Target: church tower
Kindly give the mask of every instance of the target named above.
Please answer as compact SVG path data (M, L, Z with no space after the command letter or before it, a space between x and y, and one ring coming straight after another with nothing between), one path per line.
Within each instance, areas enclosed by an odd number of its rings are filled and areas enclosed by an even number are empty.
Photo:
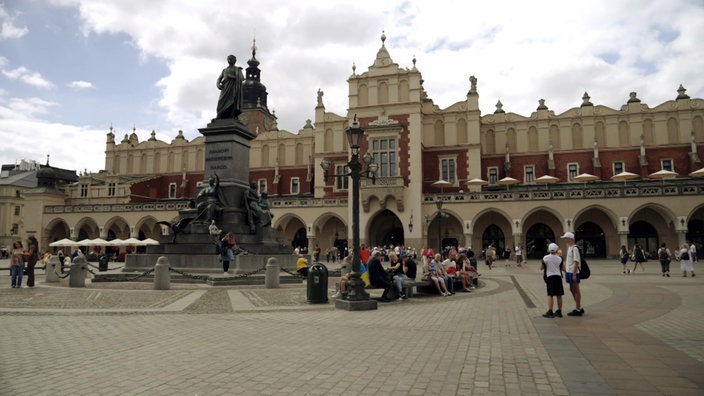
M248 66L246 70L245 80L242 87L243 93L242 115L241 119L245 124L250 132L257 135L263 132L277 129L276 116L270 112L267 106L267 100L268 94L265 86L261 82L261 71L259 68L260 63L256 58L256 40L253 38L252 51L252 58L247 62Z

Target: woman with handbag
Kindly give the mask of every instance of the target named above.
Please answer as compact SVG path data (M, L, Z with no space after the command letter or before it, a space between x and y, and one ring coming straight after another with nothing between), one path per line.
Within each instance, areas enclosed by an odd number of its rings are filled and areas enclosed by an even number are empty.
M646 259L645 254L640 244L636 243L634 246L632 256L635 262L634 269L631 271L635 273L639 263L643 272L645 271L644 264L647 260Z
M622 245L620 251L620 261L623 267L623 274L630 274L631 271L628 267L628 262L630 257L630 253L625 245Z
M13 243L13 248L11 252L10 265L11 263L11 284L12 288L21 288L22 281L24 268L24 253L23 246L20 240Z

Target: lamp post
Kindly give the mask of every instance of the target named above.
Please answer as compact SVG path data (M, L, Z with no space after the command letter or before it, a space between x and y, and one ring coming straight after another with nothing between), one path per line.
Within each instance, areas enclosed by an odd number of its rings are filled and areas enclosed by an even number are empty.
M377 300L371 300L369 294L364 289L364 283L361 278L360 240L359 221L359 208L360 178L365 177L375 182L378 166L374 161L369 151L363 156L363 160L367 167L364 171L359 159L359 154L364 131L360 126L355 115L352 125L346 131L348 141L352 154L347 166L350 172L343 174L329 174L331 163L328 159L323 159L320 164L324 172L324 178L344 176L352 178L352 245L353 255L352 268L348 284L349 291L347 300L338 299L335 303L336 308L351 310L366 310L377 309Z
M438 242L439 246L438 253L442 254L442 236L441 232L442 224L443 213L442 212L443 200L439 197L437 197L435 202L438 212L437 219L438 217Z

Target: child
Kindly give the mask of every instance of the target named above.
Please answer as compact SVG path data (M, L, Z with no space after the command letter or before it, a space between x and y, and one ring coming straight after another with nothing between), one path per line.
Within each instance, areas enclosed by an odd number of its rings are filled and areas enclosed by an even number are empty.
M544 257L541 266L541 270L544 270L544 279L546 283L548 308L548 311L541 316L548 318L562 317L562 297L564 294L564 289L562 283L561 269L562 263L562 258L557 255L558 247L555 243L550 243L548 247L549 254ZM558 309L553 314L554 298L556 296Z

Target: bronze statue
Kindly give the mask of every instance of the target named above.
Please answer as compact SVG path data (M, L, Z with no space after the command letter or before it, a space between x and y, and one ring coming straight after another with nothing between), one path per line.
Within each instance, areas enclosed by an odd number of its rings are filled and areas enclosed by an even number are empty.
M236 59L234 55L227 56L228 65L221 73L217 80L216 86L220 90L220 94L217 106L217 119L232 119L237 117L241 112L243 97L242 86L244 79L242 68L235 65Z
M214 173L209 179L208 186L204 187L196 196L195 200L197 211L196 219L209 223L218 218L222 210L221 202L219 194L219 177Z
M271 214L268 209L262 208L260 197L257 193L257 182L250 182L250 189L243 195L244 205L247 212L247 221L250 227L250 231L254 233L257 227L262 227L271 226ZM268 208L268 199L265 204Z

